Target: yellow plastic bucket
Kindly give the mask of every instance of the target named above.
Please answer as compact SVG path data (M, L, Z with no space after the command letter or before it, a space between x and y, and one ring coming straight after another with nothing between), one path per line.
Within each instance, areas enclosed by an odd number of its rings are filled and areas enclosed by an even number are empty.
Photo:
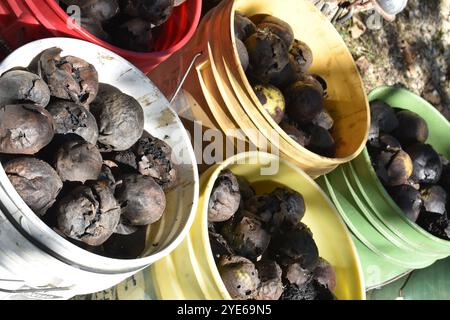
M195 66L188 74L180 98L186 105L180 115L189 121L201 121L205 127L218 129L224 132L230 129L240 129L246 134L245 142L255 146L260 150L278 151L281 157L290 161L304 170L311 176L316 177L331 171L339 165L355 158L362 150L367 139L370 117L367 99L359 73L352 57L341 37L330 22L307 0L283 0L282 2L273 0L224 0L203 19L195 35L185 47L151 72L149 76L168 97L172 95L195 54L202 52L201 58L196 61ZM305 42L310 46L314 56L314 60L310 71L321 75L328 82L328 97L324 106L336 121L332 133L337 145L337 153L335 158L322 157L300 146L281 129L264 110L247 79L239 61L234 36L234 15L237 10L248 15L269 14L279 17L291 25L297 38ZM263 141L259 136L260 132L267 139ZM183 100L183 94L190 97Z
M303 222L309 226L313 233L321 256L328 260L334 267L337 275L337 287L335 293L339 299L365 299L364 281L356 250L349 233L344 223L333 205L316 183L303 171L290 163L270 154L259 152L251 152L236 155L210 168L201 176L199 205L194 223L187 237L178 248L167 257L161 260L142 272L145 278L152 282L152 290L158 299L231 299L222 281L214 260L209 241L207 221L207 212L209 197L216 179L221 171L226 168L230 169L234 174L245 177L255 188L258 193L271 191L278 186L286 186L299 192L304 196L307 210ZM279 168L275 175L263 175L260 170L276 163Z

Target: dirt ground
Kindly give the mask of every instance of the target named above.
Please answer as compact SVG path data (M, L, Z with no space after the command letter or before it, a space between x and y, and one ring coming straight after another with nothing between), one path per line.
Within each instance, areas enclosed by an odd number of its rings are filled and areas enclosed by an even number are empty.
M394 22L384 22L381 29L377 30L366 29L365 23L370 14L362 14L336 27L344 39L352 54L357 64L364 81L367 92L378 86L385 84L402 86L422 96L437 108L450 122L450 0L409 0L407 8L400 14Z

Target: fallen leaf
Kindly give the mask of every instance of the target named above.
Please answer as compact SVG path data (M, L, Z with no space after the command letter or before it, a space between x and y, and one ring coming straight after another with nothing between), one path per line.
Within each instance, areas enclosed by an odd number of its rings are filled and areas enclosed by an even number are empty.
M355 61L358 68L361 74L363 74L367 73L370 67L370 63L366 57L365 56L361 56Z
M364 34L367 29L367 28L364 23L361 19L359 15L354 15L352 19L352 26L350 31L351 31L352 38L355 39L359 38L360 36Z

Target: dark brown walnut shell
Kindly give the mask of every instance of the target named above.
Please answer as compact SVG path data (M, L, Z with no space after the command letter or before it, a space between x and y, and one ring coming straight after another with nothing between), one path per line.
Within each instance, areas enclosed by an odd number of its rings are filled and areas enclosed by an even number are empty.
M413 164L411 159L407 153L402 150L397 150L392 148L388 148L390 149L383 150L377 155L373 156L374 165L377 175L384 185L389 186L397 186L401 185L406 184L408 180L411 176L413 171Z
M146 225L154 223L161 219L166 206L166 198L164 192L161 187L157 184L153 178L137 174L130 174L122 177L122 182L116 189L116 196L122 208L122 213L131 225Z
M171 16L174 6L174 0L122 0L122 8L123 12L130 16L135 17L141 17L146 20L155 25L158 26L164 23Z
M277 17L269 15L265 15L262 19L257 26L257 28L264 28L264 27L268 28L286 42L286 48L290 49L294 42L294 33L292 27L288 23L281 19Z
M327 97L328 93L328 85L326 80L321 76L317 74L309 74L311 75L307 75L306 78L312 78L316 80L320 85L322 89L324 97Z
M375 100L370 103L371 122L368 139L370 144L376 145L378 141L379 137L382 133L390 133L396 129L399 125L399 122L393 108L384 102L379 100Z
M83 16L87 16L92 19L100 23L110 19L117 15L119 12L119 0L62 0L63 3L69 6L71 5L75 5L80 7Z
M88 180L96 180L101 172L102 166L102 157L96 146L83 140L70 140L61 145L61 146L58 150L55 157L55 166L56 170L63 181L78 181L83 183Z
M28 206L39 216L43 216L53 204L63 185L61 180L53 168L46 163L38 159L29 157L24 157L11 160L4 164L4 169L13 186Z
M55 97L71 101L84 106L88 106L96 97L98 89L98 75L95 67L84 60L73 56L60 57L61 48L54 47L45 50L33 59L29 67L32 71L40 76L48 85L51 95Z
M334 121L330 114L326 111L324 110L321 112L314 118L312 122L313 124L321 127L328 131L331 130L334 124Z
M255 300L278 300L281 296L283 292L282 271L280 267L276 262L268 260L262 260L256 263L256 269L257 267L259 277L261 282L256 291Z
M142 254L145 249L147 240L147 226L141 226L136 228L136 232L126 235L115 233L103 244L103 248L106 256L113 258L122 259L133 259L137 258Z
M264 229L262 222L253 215L243 213L243 214L227 221L221 232L227 242L233 250L235 252L250 259L256 259L266 251L270 241L270 233Z
M293 263L299 263L302 268L312 271L317 265L319 256L317 246L313 238L312 233L306 225L299 223L297 227L286 231L280 232L273 236L269 248L269 253L271 253L273 259L283 266L286 266Z
M112 38L115 44L120 47L126 49L139 52L150 52L153 48L153 37L152 33L151 24L145 20L138 18L133 18L135 19L129 20L122 24L116 29L112 35Z
M402 110L396 114L398 121L398 126L392 133L402 144L404 147L418 142L423 143L427 140L429 135L429 131L427 123L422 117L415 113L408 110Z
M315 300L337 300L336 296L326 287L324 286L315 279L311 277L311 279L301 286L294 284L290 284L286 286L280 300L298 300L302 301Z
M411 186L409 185L402 185L390 189L389 192L392 198L408 219L415 222L418 218L423 206L423 201L420 192Z
M60 200L57 206L57 217L58 229L66 236L85 243L92 246L98 246L102 244L112 235L116 228L120 218L120 208L111 190L104 181L96 181L84 186L80 186L72 190L70 194Z
M370 152L377 151L375 152L387 151L396 152L402 149L402 147L399 141L391 135L385 133L381 133L376 140L373 140L369 141L369 148Z
M95 145L98 139L98 127L94 116L85 108L70 101L62 100L58 100L51 103L47 106L47 110L49 111L53 118L55 126L55 133L64 135L69 134L76 134L88 142Z
M256 27L254 23L247 17L241 13L240 12L236 12L234 18L234 27L235 37L243 42L251 35L256 31Z
M240 62L245 72L248 68L249 64L249 57L248 52L245 46L245 45L240 39L236 38L236 46Z
M299 74L299 77L297 81L297 85L310 86L314 88L319 91L322 95L323 96L325 96L325 93L323 85L317 79L318 76L317 75L305 74Z
M309 150L322 156L329 157L335 157L336 153L336 145L335 141L333 137L329 131L320 126L314 125L310 125L304 128L310 138L309 143L306 147Z
M283 279L289 284L295 284L300 287L310 281L313 276L312 272L305 269L297 262L290 264L288 264L283 270Z
M11 70L1 75L0 80L0 106L19 103L27 102L41 106L46 107L50 100L50 91L46 83L36 74L22 70Z
M286 65L281 71L272 73L269 80L270 84L271 84L283 90L292 84L301 79L302 75L298 74L296 70L297 68L297 64L291 55L289 55L288 63Z
M272 218L272 226L274 230L280 227L287 229L295 228L298 224L303 218L305 214L306 208L304 199L302 195L294 190L285 187L283 188L276 188L271 194L279 203L280 210L276 212Z
M112 155L113 160L124 170L130 171L133 172L137 171L138 167L135 153L130 149L124 151L114 152Z
M129 223L122 215L121 218L114 232L115 234L126 235L130 235L134 233L138 230L138 226L134 226L129 224Z
M152 136L146 133L143 137L140 138L132 148L136 156L137 168L141 174L154 178L157 183L165 190L173 186L177 177L177 170L172 158L172 150L170 146L162 140Z
M109 33L106 32L101 23L88 17L82 17L81 20L81 27L88 31L90 34L104 41L109 42L111 41L111 37L110 37Z
M103 163L100 174L99 173L98 180L106 181L105 182L107 183L111 190L115 191L115 189L118 183L115 178L114 175L113 170L118 168L117 167L117 166L114 162L106 160L107 161L103 161Z
M52 141L54 134L54 125L52 117L50 113L42 107L29 104L12 105L0 106L0 153L13 154L24 154L31 155L36 153Z
M228 292L233 299L238 300L244 300L253 298L260 283L257 270L254 264L249 260L243 257L237 256L228 256L222 258L219 262L219 272Z
M287 48L289 48L292 46L294 39L294 35L289 25L289 29L291 30L287 30L282 26L281 25L269 22L263 22L257 25L257 29L262 30L266 29L277 35L279 38L283 40Z
M429 186L424 186L420 189L421 195L423 202L423 206L426 212L429 212L441 214L446 214L446 208L448 196L447 192L439 185L427 185Z
M289 188L277 188L269 194L262 194L253 196L245 202L245 209L252 214L259 220L265 223L266 229L272 233L276 232L280 229L286 229L295 228L305 215L305 204L303 196L299 193Z
M132 97L121 92L116 88L109 85L100 84L98 94L96 98L90 106L90 110L96 119L99 130L99 136L98 143L99 149L103 152L127 150L136 143L138 139L142 136L144 124L144 115L142 107L137 100Z
M241 196L241 202L249 200L251 197L255 196L255 191L248 180L245 178L241 176L236 176L236 177L238 181L239 189Z
M209 230L209 238L212 252L217 263L222 256L224 256L233 255L234 253L232 249L229 245L226 240L222 235L218 233L213 230Z
M336 275L335 271L333 267L328 261L323 258L320 257L317 265L313 272L313 275L316 280L321 284L329 289L329 290L334 291L336 287Z
M299 144L304 147L308 145L309 145L311 137L309 135L299 128L296 125L283 120L280 124L280 127L295 141Z
M250 67L248 71L250 75L262 83L268 83L273 76L283 70L289 61L288 50L283 40L269 30L267 29L263 29L256 32L246 39L245 44L247 48L249 56Z
M308 84L302 81L297 81L286 89L284 93L286 101L286 114L293 120L300 124L307 124L312 122L323 110L323 96L321 91L317 87Z
M271 223L273 218L280 210L280 204L278 200L271 194L262 194L258 195L255 195L244 202L244 206L245 210L255 215L258 219L271 227Z
M405 150L409 155L413 163L413 171L412 178L415 182L429 184L435 184L440 180L443 168L441 159L438 153L434 150L432 146L428 144L417 143L409 147Z
M294 67L297 74L303 74L307 72L313 61L313 57L312 52L309 46L305 43L299 40L295 40L292 47L290 51L289 50L290 58L295 62Z
M208 207L208 221L213 222L222 222L228 220L235 214L239 207L241 198L241 195L239 191L239 184L236 177L230 170L224 170L219 175L215 182L213 189L210 196Z

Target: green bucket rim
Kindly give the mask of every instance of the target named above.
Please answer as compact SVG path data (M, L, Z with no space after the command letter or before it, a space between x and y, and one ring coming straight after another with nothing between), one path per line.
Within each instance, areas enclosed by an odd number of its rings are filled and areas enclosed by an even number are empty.
M339 212L353 234L370 250L387 260L391 263L406 268L421 268L432 263L428 259L426 262L422 261L418 263L409 261L408 257L412 253L406 253L402 250L400 255L398 254L400 249L394 245L369 223L364 216L360 214L358 209L344 196L346 195L341 193L347 190L338 190L332 186L329 175L321 177L319 183L327 193L334 203ZM396 255L393 255L379 249L381 247L386 248L391 247L395 249ZM366 235L370 235L370 239L365 236ZM354 225L355 221L357 226Z
M388 260L378 255L365 246L355 235L351 233L351 236L360 257L361 262L366 283L366 290L369 290L379 288L410 272L415 269L406 268L393 264ZM378 275L374 274L378 271Z
M387 204L383 194L371 193L366 192L363 187L365 185L360 178L362 176L357 174L357 171L353 165L358 162L347 164L345 167L350 171L349 176L352 176L353 182L352 186L354 189L358 189L360 196L359 202L363 200L367 207L372 208L368 212L375 219L376 219L382 223L381 227L386 228L405 243L413 248L422 252L429 257L435 257L436 259L440 259L448 255L448 250L444 250L441 245L437 245L433 242L429 241L429 238L419 233L420 238L418 239L416 230L409 228L405 228L402 230L397 225L399 222L403 224L403 219L397 215L389 214L390 210L375 210L375 207L374 203L379 203L379 201L384 201L383 206L392 207L392 203L387 202ZM387 223L386 217L392 220L394 218L397 223ZM399 216L404 214L400 211ZM397 206L392 199L390 200ZM378 204L378 209L381 204Z
M413 253L418 256L428 260L432 259L434 261L442 258L442 253L434 251L430 251L431 248L423 246L423 243L411 243L411 241L407 240L389 227L389 226L379 215L376 210L373 210L373 206L371 201L367 201L367 196L362 189L362 185L360 181L352 168L351 163L340 168L345 176L347 187L354 200L355 203L360 211L366 218L379 232L400 249ZM347 172L348 169L351 172ZM428 245L428 242L424 243Z
M340 170L342 174L342 179L343 179L348 191L348 194L351 195L353 201L356 206L355 207L376 230L384 237L391 242L398 248L412 253L413 249L408 247L405 242L400 242L399 238L394 237L392 233L389 229L384 227L381 221L374 216L363 202L361 198L363 198L359 194L358 190L355 190L352 183L352 177L346 173L345 167L341 166Z

